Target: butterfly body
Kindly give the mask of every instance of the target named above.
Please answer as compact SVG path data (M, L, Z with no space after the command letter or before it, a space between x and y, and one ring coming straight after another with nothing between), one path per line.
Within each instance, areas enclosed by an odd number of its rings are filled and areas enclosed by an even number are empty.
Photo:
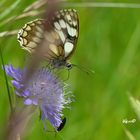
M56 59L55 59L51 61L51 62L55 69L56 68L60 68L64 66L68 67L67 66L67 64L69 64L66 60L61 57Z
M28 51L28 52L32 54L38 46L41 46L39 44L43 42L45 47L42 50L42 56L55 68L65 67L69 69L71 65L68 61L74 52L76 47L77 42L79 33L79 21L78 16L76 10L72 9L64 9L56 12L52 18L51 16L51 21L48 21L43 19L39 19L29 22L19 31L18 36L18 41L19 41L22 48ZM47 22L50 27L49 29L45 29L44 27L44 23L45 23Z

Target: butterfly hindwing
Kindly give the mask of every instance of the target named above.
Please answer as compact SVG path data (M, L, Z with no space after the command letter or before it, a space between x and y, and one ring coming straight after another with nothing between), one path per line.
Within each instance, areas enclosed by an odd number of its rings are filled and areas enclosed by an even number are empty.
M20 44L22 47L24 49L30 52L30 53L33 52L34 49L42 39L43 37L43 24L44 20L38 19L35 20L30 22L29 22L26 24L24 26L18 33L18 38L17 36L19 43L20 41Z

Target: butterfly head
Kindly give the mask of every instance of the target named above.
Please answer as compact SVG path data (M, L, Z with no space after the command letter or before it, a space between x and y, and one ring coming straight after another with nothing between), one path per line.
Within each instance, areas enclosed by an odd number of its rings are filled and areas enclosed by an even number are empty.
M67 62L66 62L65 66L68 70L72 69L72 64Z

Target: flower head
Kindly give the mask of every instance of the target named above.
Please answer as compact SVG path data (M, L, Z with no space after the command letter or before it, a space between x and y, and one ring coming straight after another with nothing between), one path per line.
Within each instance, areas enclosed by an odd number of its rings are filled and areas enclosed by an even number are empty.
M60 125L62 121L61 118L63 116L62 112L63 108L71 102L69 95L70 92L67 93L69 94L65 94L66 90L65 92L66 87L64 83L57 78L51 71L45 68L40 69L36 72L33 75L30 79L29 78L28 84L25 85L23 81L24 73L25 75L25 70L17 69L11 65L9 66L5 66L6 74L13 78L12 83L15 88L16 94L17 95L24 98L24 104L27 105L31 105L39 106L41 110L42 114L42 119L44 123L45 118L49 120L53 127L57 129Z

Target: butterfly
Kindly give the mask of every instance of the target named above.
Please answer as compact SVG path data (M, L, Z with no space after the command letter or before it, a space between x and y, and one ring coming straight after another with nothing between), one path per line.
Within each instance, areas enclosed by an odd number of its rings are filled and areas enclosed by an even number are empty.
M78 15L75 9L61 9L63 10L56 11L51 19L51 22L43 19L37 19L26 24L19 30L17 38L19 42L21 47L26 50L30 53L32 54L35 50L36 47L40 45L38 44L44 39L48 45L44 46L46 47L43 51L43 56L54 68L67 67L65 68L70 69L72 68L72 64L68 62L75 50L79 34L79 20ZM46 22L47 22L51 28L48 30L44 30L44 26L42 25Z

